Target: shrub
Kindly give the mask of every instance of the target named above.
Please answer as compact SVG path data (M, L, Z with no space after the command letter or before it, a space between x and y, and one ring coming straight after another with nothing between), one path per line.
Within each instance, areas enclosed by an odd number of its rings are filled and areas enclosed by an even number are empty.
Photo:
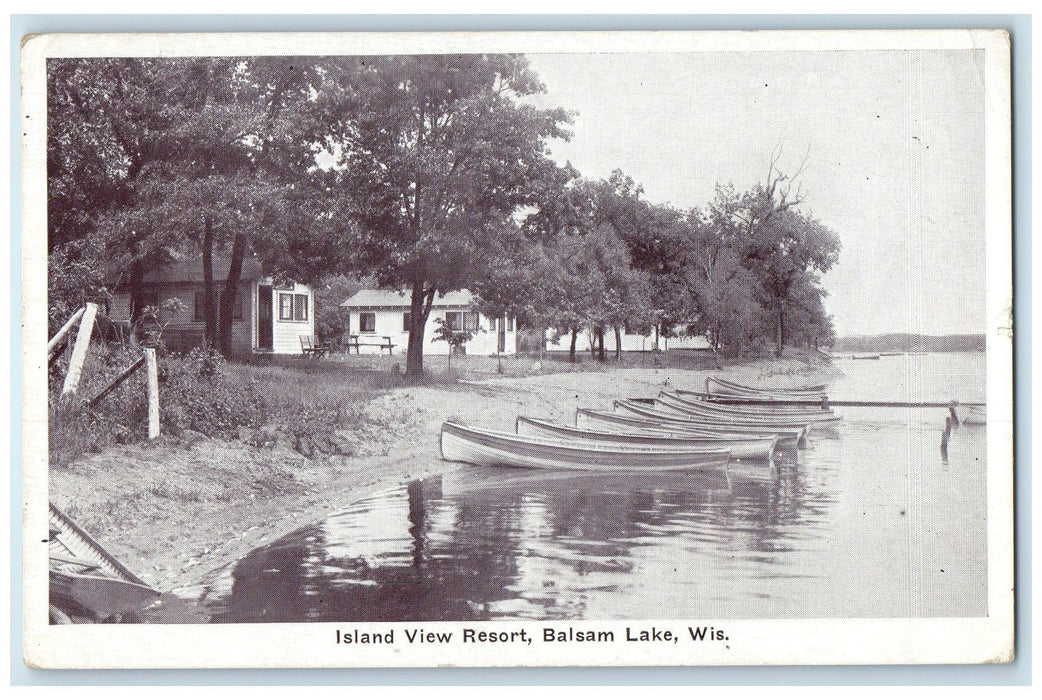
M167 355L160 362L160 374L162 401L161 414L164 426L175 434L190 429L214 437L234 437L240 427L260 425L263 414L263 404L253 381L230 375L225 369L224 358L214 349L195 348L184 355Z

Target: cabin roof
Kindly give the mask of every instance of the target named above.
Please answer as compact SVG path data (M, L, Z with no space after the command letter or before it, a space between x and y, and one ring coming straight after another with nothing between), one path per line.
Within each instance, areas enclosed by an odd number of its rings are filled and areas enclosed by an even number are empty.
M406 309L411 306L410 296L400 291L375 289L363 289L353 295L341 304L341 307L354 308L401 308ZM469 306L474 303L474 295L467 289L436 295L431 308Z
M201 256L197 256L155 267L144 274L142 281L146 284L199 283L204 282ZM265 278L260 262L256 258L244 258L239 279L243 283ZM230 259L226 256L213 256L213 282L224 282L227 278L228 271L230 267ZM110 266L107 275L110 284L119 289L127 284L126 269Z
M202 258L193 258L169 263L146 273L142 279L147 283L204 282ZM243 262L239 278L241 282L247 282L259 279L264 276L260 262L253 258L245 258ZM230 266L230 258L222 256L215 256L213 260L213 281L222 282L226 280Z

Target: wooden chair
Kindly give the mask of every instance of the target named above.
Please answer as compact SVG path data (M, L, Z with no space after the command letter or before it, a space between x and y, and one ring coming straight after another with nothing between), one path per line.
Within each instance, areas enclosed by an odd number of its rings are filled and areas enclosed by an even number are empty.
M307 335L301 335L300 340L303 356L310 358L320 358L332 351L332 348L327 344L314 344L311 336Z

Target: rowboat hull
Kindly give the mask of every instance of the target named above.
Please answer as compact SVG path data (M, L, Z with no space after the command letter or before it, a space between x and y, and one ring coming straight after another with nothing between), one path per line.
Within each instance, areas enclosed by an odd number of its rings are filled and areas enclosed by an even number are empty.
M720 386L737 390L755 393L794 393L799 394L824 393L827 388L827 384L817 384L786 388L756 387L713 376L709 376L706 380Z
M691 397L709 401L716 404L741 406L778 408L783 407L819 407L830 404L827 398L815 397L806 398L764 395L756 396L731 395L676 389L675 393L686 398Z
M801 406L762 404L741 404L707 399L701 395L683 394L676 392L661 391L657 398L665 402L684 407L690 406L707 408L731 415L778 418L809 418L813 419L826 418L836 415L833 410L812 406Z
M441 431L441 450L443 459L489 467L517 467L543 469L605 471L724 471L730 454L728 449L665 449L612 446L581 446L563 441L527 438L496 431L478 429L447 421Z
M672 421L656 420L600 411L592 409L577 409L576 418L576 427L588 430L616 430L623 429L629 432L664 434L683 437L719 438L736 440L776 438L778 447L796 447L803 433L788 431L774 432L748 429L701 426L689 421Z
M831 411L814 411L775 413L715 406L706 402L692 402L663 392L655 401L655 407L680 412L687 415L701 416L726 420L758 422L781 426L798 426L813 423L823 424L839 422L842 416L837 416Z
M689 447L714 448L729 448L731 458L736 460L765 461L770 459L777 445L777 438L773 436L760 439L739 439L696 437L684 437L665 434L657 435L634 432L615 432L607 430L592 431L530 418L519 416L516 423L516 434L525 437L569 440L583 443L654 446L673 449Z
M716 377L706 377L706 393L756 397L769 397L824 398L826 386L821 384L795 388L772 388L752 387Z
M762 432L775 433L791 432L801 436L810 432L810 422L754 420L725 417L696 415L677 409L671 409L659 406L648 408L634 402L619 399L613 404L616 411L642 418L687 423L724 430L757 430Z
M57 507L50 503L49 514L49 596L53 605L63 608L63 603L70 601L80 608L91 612L97 619L102 620L114 615L138 611L153 603L161 594L131 572L110 554Z
M115 614L122 614L141 610L152 604L158 597L158 592L144 584L138 584L108 577L61 573L52 569L49 573L49 595L53 601L71 600L81 607L94 613L97 618L103 620Z

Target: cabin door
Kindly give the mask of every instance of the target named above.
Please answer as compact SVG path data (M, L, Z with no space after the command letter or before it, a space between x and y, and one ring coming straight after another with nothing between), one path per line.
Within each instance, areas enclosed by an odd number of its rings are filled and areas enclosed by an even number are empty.
M498 352L501 353L505 352L506 348L506 319L504 317L499 319L497 324L498 332Z
M258 348L265 350L273 350L273 288L269 285L259 285L258 290L258 307L257 326Z

